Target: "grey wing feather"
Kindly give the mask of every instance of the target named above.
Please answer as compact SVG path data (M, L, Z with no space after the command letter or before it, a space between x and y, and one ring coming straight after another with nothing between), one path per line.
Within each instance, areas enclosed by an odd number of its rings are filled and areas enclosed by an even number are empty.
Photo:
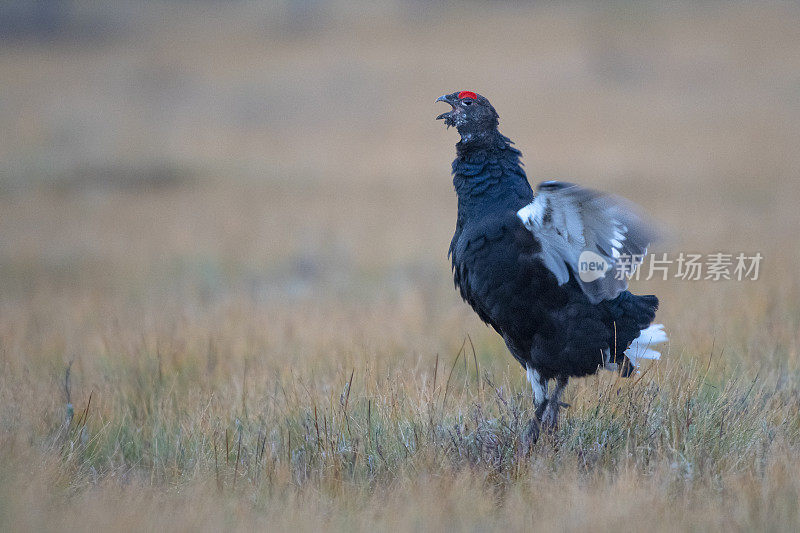
M637 207L621 198L564 182L549 181L539 184L533 202L518 211L517 215L525 226L530 230L541 244L540 257L545 265L556 277L559 284L567 283L571 269L582 289L592 303L615 298L628 287L628 279L643 260L649 245L657 237L653 226L644 219ZM605 274L596 279L580 270L580 263L586 258L605 261L606 267Z

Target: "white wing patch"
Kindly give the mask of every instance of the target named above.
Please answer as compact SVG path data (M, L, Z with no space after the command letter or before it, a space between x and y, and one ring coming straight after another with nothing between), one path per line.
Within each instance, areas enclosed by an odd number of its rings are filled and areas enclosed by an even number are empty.
M571 271L592 303L614 298L627 287L627 279L643 260L649 244L655 236L653 229L638 212L638 208L622 199L568 183L553 181L540 183L533 201L518 211L517 215L525 226L534 234L542 249L539 255L544 264L556 277L559 284L564 284L569 280ZM579 276L581 252L589 251L600 256L608 265L607 274L598 279L594 276L585 280Z

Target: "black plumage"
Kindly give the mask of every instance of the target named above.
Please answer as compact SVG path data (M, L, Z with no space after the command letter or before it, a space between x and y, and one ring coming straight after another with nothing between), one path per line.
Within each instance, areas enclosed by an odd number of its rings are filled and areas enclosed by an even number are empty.
M575 258L582 248L591 249L613 266L621 252L644 252L653 234L629 203L569 184L545 181L534 194L522 167L520 151L498 131L498 114L483 96L462 92L439 97L454 108L438 117L448 125L457 127L461 136L452 168L453 182L458 198L458 218L449 250L456 288L477 314L503 337L511 353L529 372L538 409L532 430L538 435L538 420L554 426L557 422L560 395L569 377L593 374L600 368L619 368L623 375L629 375L635 364L624 353L654 319L659 300L654 296L637 296L625 290L627 282L608 278L590 282L580 279ZM547 380L558 380L553 396L547 397ZM544 386L544 394L537 398L537 386Z

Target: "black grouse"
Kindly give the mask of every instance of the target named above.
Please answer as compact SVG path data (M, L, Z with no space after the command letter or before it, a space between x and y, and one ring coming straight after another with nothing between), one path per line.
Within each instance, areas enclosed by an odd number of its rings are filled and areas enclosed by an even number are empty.
M552 430L557 425L561 396L569 378L590 375L605 367L628 377L643 358L657 359L660 355L648 346L666 340L662 325L652 325L659 302L655 295L639 296L626 291L628 278L640 264L655 233L636 207L620 198L563 182L547 181L540 184L534 194L520 160L522 154L498 129L498 114L486 98L471 91L460 91L437 98L453 107L436 118L457 129L462 139L456 144L457 156L452 165L453 182L458 198L458 212L455 232L449 248L455 286L481 319L500 333L513 356L524 366L531 384L536 412L527 437L535 441L541 427ZM548 381L555 378L556 388L548 396Z

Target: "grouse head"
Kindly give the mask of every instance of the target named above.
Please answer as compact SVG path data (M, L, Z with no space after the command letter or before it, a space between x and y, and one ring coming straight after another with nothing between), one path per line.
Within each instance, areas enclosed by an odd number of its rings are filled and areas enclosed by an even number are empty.
M497 132L498 121L499 116L491 104L485 97L470 91L461 91L441 96L436 101L442 101L448 103L453 108L448 112L438 115L437 120L442 119L448 127L453 126L457 128L463 142L484 138Z

